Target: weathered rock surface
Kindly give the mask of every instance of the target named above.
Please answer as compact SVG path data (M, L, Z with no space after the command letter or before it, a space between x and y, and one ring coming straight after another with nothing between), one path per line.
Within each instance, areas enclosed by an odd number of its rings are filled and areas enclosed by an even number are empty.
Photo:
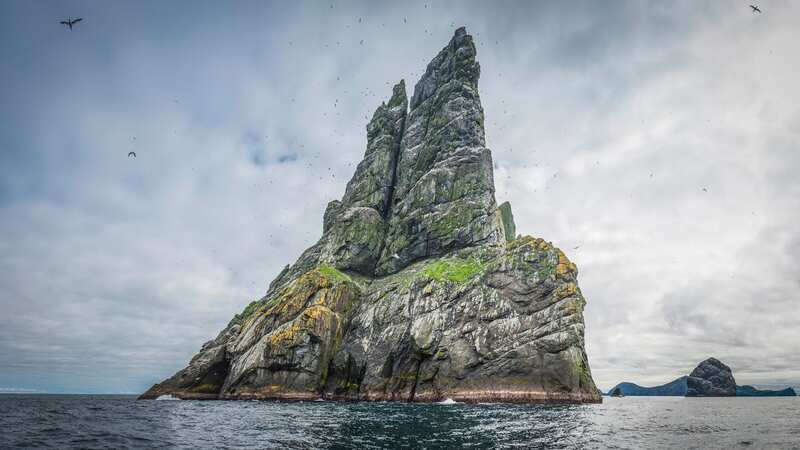
M709 358L698 365L690 374L686 379L687 385L687 389L686 396L736 396L736 383L730 368L715 358Z
M485 147L484 118L477 87L480 71L472 38L461 27L450 42L429 64L424 75L415 87L400 146L393 197L393 205L383 251L376 272L380 275L394 273L418 259L440 255L465 246L502 243L503 238L494 197L494 186L490 151Z
M511 208L510 202L506 201L498 207L498 209L500 216L502 228L506 241L509 242L515 239L516 235L516 227L514 221L513 214Z
M403 82L395 86L391 100L380 106L367 127L367 149L341 200L330 202L323 217L323 237L271 283L267 293L234 318L215 340L207 342L186 368L144 393L143 399L168 394L182 398L330 399L432 401L450 398L461 401L556 402L600 402L584 349L583 297L577 283L577 269L563 252L542 239L524 236L517 237L509 203L497 208L494 196L491 154L484 143L483 116L477 89L479 70L472 39L462 27L430 64L408 103Z

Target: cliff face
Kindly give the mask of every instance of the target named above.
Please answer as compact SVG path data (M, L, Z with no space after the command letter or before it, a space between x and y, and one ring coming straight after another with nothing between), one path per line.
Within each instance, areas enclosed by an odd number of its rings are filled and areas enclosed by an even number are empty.
M342 399L433 401L448 398L465 401L566 402L600 402L584 351L583 297L577 284L577 269L560 250L539 238L514 236L515 228L509 204L496 207L490 150L485 147L482 106L476 89L480 72L472 39L462 27L429 65L409 103L402 80L394 89L390 100L379 107L367 127L367 149L341 200L329 202L324 215L322 238L272 282L266 295L237 315L215 339L206 343L185 369L144 393L143 399L169 394L183 398Z

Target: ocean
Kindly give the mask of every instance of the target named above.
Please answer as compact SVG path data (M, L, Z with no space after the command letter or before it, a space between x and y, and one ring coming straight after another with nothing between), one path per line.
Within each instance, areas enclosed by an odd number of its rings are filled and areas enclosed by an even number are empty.
M0 448L116 449L163 448L191 449L200 448L350 449L409 448L441 449L450 448L611 449L800 449L800 397L766 398L712 398L644 397L606 398L602 404L580 405L433 404L309 402L286 403L249 401L138 401L132 396L52 395L0 395Z

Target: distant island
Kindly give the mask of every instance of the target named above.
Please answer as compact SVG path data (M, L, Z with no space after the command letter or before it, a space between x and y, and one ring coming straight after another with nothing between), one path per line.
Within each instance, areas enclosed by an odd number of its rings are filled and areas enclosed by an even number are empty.
M607 395L614 396L676 396L697 397L720 396L761 397L786 396L796 396L796 392L791 387L781 390L761 390L749 385L738 386L729 367L715 358L710 358L700 363L689 375L680 377L668 383L653 387L645 387L629 382L619 383L608 391Z
M607 395L611 395L616 391L626 396L685 396L687 391L686 382L687 376L683 376L664 385L652 387L645 387L629 382L621 382L610 390Z
M750 396L755 397L786 396L795 396L797 395L793 388L789 387L781 390L760 390L749 385L737 386L736 391L736 396L741 396L746 397Z

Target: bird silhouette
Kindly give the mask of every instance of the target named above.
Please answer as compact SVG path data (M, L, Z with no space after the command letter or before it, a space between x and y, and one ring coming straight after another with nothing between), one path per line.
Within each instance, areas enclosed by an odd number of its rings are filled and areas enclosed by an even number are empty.
M74 25L83 20L84 19L80 18L73 19L70 17L69 19L65 21L61 21L60 23L66 26L71 30L72 30Z
M132 151L128 153L128 157L131 157L136 158L136 153Z
M749 5L749 6L752 10L753 13L761 13L761 11L758 7L758 6L753 5Z

